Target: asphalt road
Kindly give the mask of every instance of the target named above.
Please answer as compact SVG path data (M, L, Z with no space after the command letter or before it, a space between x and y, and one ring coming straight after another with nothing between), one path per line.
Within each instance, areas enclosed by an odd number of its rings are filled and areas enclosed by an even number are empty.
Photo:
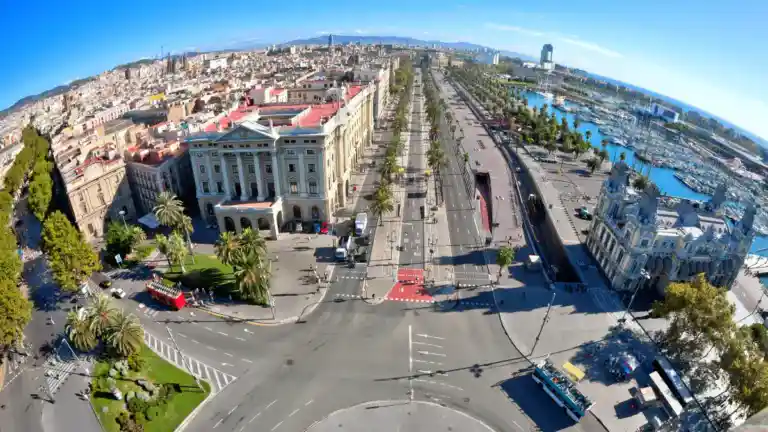
M119 300L121 306L138 314L147 332L168 343L167 329L171 330L185 355L236 377L203 407L186 431L301 431L338 410L366 402L380 400L435 402L472 415L498 431L525 431L535 429L526 413L538 409L546 417L564 416L524 372L527 364L508 339L493 308L461 305L454 309L444 310L431 304L390 301L374 306L357 298L361 280L337 276L360 274L364 267L353 269L338 265L328 293L317 309L300 323L271 327L222 320L192 309L175 312L165 311L148 301L148 307L138 308L138 298ZM468 216L449 218L457 277L463 272L484 274L483 255L474 250L479 235L458 176L446 175L446 205L451 213ZM404 237L421 240L402 244L401 265L423 266L423 229L419 209L424 200L419 195L404 199ZM416 86L408 166L419 168L424 148L414 144L426 125L422 124L421 86ZM117 276L116 284L140 294L145 274L128 272ZM19 422L7 429L4 422L1 430L42 430ZM558 421L538 425L543 431L564 429ZM422 192L423 187L414 181L406 193ZM23 412L27 407L14 401L13 412ZM458 169L454 157L446 174ZM392 418L392 424L402 424L404 419Z

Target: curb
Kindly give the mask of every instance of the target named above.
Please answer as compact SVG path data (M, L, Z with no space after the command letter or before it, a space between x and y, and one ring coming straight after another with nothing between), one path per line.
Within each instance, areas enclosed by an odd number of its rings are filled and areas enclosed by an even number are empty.
M314 303L309 305L310 307L306 312L301 315L298 315L274 321L270 320L266 322L253 322L257 319L249 319L223 313L212 311L202 307L195 309L216 317L235 320L239 323L263 327L274 327L290 323L296 323L300 318L304 318L312 313L320 303L322 303L329 289L330 288L321 288L322 293L320 299Z
M185 430L185 429L191 422L207 404L210 400L218 394L213 392L214 391L209 391L208 397L203 401L183 420L181 424L174 429L174 432L181 432Z
M305 432L309 432L318 424L327 420L334 415L357 408L375 404L395 404L400 403L417 404L421 404L448 409L458 414L476 421L486 427L490 432L495 432L495 429L482 420L463 411L458 409L433 402L425 401L416 401L404 399L399 400L377 400L359 403L348 407L339 409L328 414L321 419L314 422L303 431Z

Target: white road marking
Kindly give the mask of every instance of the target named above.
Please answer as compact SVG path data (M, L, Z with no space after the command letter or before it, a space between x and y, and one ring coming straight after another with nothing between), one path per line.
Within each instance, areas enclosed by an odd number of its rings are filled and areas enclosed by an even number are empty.
M252 422L258 417L261 415L261 412L259 412L251 418L248 423L250 424Z
M447 357L446 356L445 354L431 352L425 351L416 351L420 354L425 355L431 355L443 357Z
M282 425L283 421L281 421L275 425L271 430L272 431L276 430L276 429Z
M265 410L269 408L277 402L277 400L275 400L273 401L265 407Z
M210 346L206 346L206 348L208 348L210 350L214 350L216 349Z
M416 336L424 337L427 338L431 338L439 340L445 340L445 338L434 336L433 336L426 334L417 334Z
M248 359L242 359L242 361L249 363L253 363L254 362Z
M299 410L301 409L297 408L295 410L291 412L288 416L289 418L293 416L294 415L299 412Z
M252 333L249 329L245 328L244 327L244 331L247 333Z
M223 421L223 419L220 419L213 427L213 429L217 428Z
M438 362L423 360L418 359L414 359L414 362L425 363L427 364L442 365L442 363Z
M228 363L222 362L222 364L221 362L222 366L232 366L232 365Z
M233 355L229 353L225 353L227 352L223 353L225 355L231 358L232 356L233 358Z
M310 405L313 401L314 400L309 400L309 401L305 403L305 407L306 406Z
M435 347L436 348L443 348L443 347L439 345L422 342L419 342L417 341L412 343L420 345Z
M206 330L213 331L210 327L204 327Z
M219 334L224 336L228 336L228 334L221 332L216 332Z
M192 339L191 340L191 341L197 344L200 344L200 342L196 340Z
M439 385L463 391L463 389L459 387L444 383L430 380L418 379L414 379L411 381L422 382L427 383L435 385Z
M188 336L182 333L178 332L177 333L178 335L184 338L188 338Z
M238 407L240 405L235 405L228 413L227 415L231 415Z
M236 337L234 338L240 341L247 341L243 338L239 337Z

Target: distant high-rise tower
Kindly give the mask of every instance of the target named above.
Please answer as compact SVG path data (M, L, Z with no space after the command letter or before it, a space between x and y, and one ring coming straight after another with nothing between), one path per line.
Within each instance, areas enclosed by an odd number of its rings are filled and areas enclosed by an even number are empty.
M552 62L553 60L553 46L550 44L545 44L542 49L541 52L541 56L540 61L543 66L546 62Z
M131 78L131 70L130 68L126 68L124 72L125 74L125 80L130 80Z
M329 34L328 39L328 48L332 48L333 46L334 41L333 36L332 34Z
M550 71L554 69L553 56L553 46L550 44L544 44L541 51L540 64L541 67Z

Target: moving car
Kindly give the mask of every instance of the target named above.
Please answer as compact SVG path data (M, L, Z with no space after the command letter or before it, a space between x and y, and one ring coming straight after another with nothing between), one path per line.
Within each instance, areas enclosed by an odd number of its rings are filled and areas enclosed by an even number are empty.
M576 209L576 216L584 220L592 220L593 217L589 210L588 210L586 206L583 206L583 207Z
M103 289L110 288L112 285L112 281L110 280L104 280L99 283L99 287L100 287Z
M110 291L110 292L113 296L117 298L122 299L126 297L126 293L123 289L117 288L112 288Z

